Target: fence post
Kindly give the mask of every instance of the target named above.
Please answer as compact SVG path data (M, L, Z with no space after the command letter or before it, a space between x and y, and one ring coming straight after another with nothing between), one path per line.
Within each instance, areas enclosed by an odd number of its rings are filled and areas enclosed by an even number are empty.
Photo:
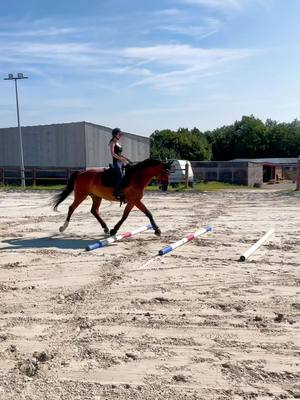
M299 191L300 189L300 157L299 155L298 160L297 172L296 185L296 191Z
M36 186L36 168L33 168L32 170L33 182L33 186Z
M189 165L187 161L186 160L185 169L185 188L188 188L189 170Z
M4 168L1 168L0 171L1 171L0 176L0 181L3 186L4 186Z

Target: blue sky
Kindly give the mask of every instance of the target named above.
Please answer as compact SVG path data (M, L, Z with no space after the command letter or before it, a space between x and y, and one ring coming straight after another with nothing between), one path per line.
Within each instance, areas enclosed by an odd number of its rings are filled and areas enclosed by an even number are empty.
M187 127L196 127L203 131L231 123L245 115L253 114L264 120L268 118L288 122L299 117L300 103L300 22L300 1L296 0L61 0L12 0L8 1L0 0L0 77L4 78L10 73L22 72L30 78L19 82L20 117L22 125L31 125L78 121L83 120L111 127L119 126L125 131L148 136L156 129ZM16 126L16 108L13 82L0 80L0 127Z

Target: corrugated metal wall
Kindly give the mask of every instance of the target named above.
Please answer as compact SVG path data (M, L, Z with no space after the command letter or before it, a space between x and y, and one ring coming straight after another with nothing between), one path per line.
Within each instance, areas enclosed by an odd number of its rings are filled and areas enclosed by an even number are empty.
M110 156L109 145L109 141L111 138L111 129L104 127L88 123L85 123L85 135L86 157L86 168L90 168L107 167L112 161Z
M85 123L86 141L86 155L87 163L86 161L87 168L107 167L112 161L109 148L109 144L111 137L111 129L109 128L89 123ZM140 136L133 134L124 132L120 142L122 146L124 155L129 158L133 162L137 162L149 158L150 152L150 139L146 137Z
M85 166L85 152L84 129L84 123L80 122L79 123L57 124L49 125L27 126L22 128L22 136L24 160L25 166L33 166L42 168L53 167L71 167L81 168ZM20 166L18 128L0 129L0 166L7 167L16 166Z
M150 139L145 137L127 133L124 133L123 137L122 138L122 145L124 149L124 154L133 162L138 162L146 159L149 158L150 154Z
M19 143L18 128L6 128L0 130L0 166L10 167L15 166L20 166L20 152Z
M32 126L22 127L23 149L25 167L52 168L77 168L81 169L105 166L112 162L108 145L111 138L111 129L109 128L85 122L76 122L72 123ZM20 167L19 141L18 128L2 128L0 131L0 167ZM149 157L150 151L150 142L149 138L128 133L123 135L121 142L124 149L124 154L133 161L141 161Z

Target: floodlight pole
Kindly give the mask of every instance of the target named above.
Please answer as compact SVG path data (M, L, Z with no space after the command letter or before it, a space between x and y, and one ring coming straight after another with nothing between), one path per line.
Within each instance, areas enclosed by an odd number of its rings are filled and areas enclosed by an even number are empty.
M22 79L28 79L28 77L25 77L22 73L18 73L16 77L13 76L13 74L8 74L8 78L4 78L4 80L14 80L15 84L16 105L17 109L17 117L18 125L19 139L20 159L21 180L21 186L24 187L26 186L25 181L25 175L24 160L23 151L22 134L20 122L19 109L18 95L17 80Z

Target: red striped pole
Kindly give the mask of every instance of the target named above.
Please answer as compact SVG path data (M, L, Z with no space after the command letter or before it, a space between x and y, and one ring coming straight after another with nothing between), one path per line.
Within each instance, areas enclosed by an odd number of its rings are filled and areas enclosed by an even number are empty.
M86 248L87 252L98 248L104 247L116 241L117 241L128 238L136 234L152 228L152 224L148 224L148 225L141 227L131 231L125 232L125 233L109 237L109 238L101 240L93 244L88 245Z

